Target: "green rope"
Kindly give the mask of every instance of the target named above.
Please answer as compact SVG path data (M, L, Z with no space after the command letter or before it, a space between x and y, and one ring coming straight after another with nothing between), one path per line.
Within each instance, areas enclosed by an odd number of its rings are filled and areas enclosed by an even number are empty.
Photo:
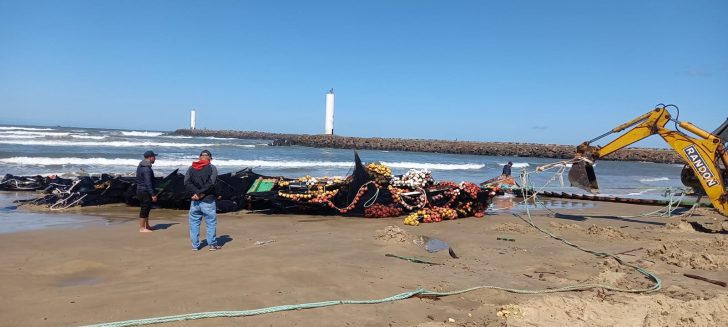
M653 215L657 214L661 217L665 217L669 218L675 210L679 208L686 194L684 190L685 189L677 188L677 190L683 190L680 197L676 201L674 198L673 188L667 188L663 195L667 197L669 194L669 200L665 208L660 209L652 212L639 215L631 216L616 216L622 218L633 218L644 217Z
M605 252L587 250L560 237L556 236L534 224L529 213L529 224L550 236L580 250L599 256L608 256L613 258L621 264L633 268L651 279L656 283L652 287L640 289L623 289L608 285L596 283L573 285L553 289L533 290L524 290L492 286L480 286L447 292L435 292L419 287L415 291L398 294L387 298L376 300L342 300L278 306L266 308L240 311L224 311L196 313L116 322L90 325L84 327L122 327L147 325L207 318L226 317L240 317L285 311L316 308L344 304L376 304L401 300L416 296L434 296L439 297L459 294L482 289L492 289L521 294L543 294L572 291L580 291L595 288L601 288L617 292L640 293L647 293L661 290L661 280L656 276L637 266L625 262L615 255Z
M555 239L556 239L568 245L576 248L582 251L599 256L607 256L613 258L621 264L630 267L643 274L656 283L651 288L635 289L621 289L606 285L596 284L587 284L571 286L569 287L583 287L591 285L601 285L591 287L600 287L614 291L638 293L647 292L653 292L661 289L661 281L658 277L638 266L627 263L615 255L607 252L595 251L586 249L576 244L572 243L561 237L557 236L533 223L532 217L528 205L525 205L526 211L528 216L528 220L523 219L520 215L513 213L513 215L520 218L525 221L533 227ZM525 203L527 201L527 197L525 193L523 195ZM528 180L528 174L525 174L524 181ZM671 207L668 205L668 213L671 212ZM534 201L536 201L536 196L534 193ZM543 203L540 204L545 207ZM553 213L550 209L549 211Z
M243 317L276 312L324 307L343 304L374 304L394 301L406 299L418 294L422 294L426 291L420 287L416 291L403 293L383 299L377 300L346 300L330 301L290 305L285 305L266 308L240 311L226 311L206 312L142 319L98 324L85 326L86 327L116 327L137 326L172 322L221 317Z
M434 265L441 265L443 264L428 261L420 259L403 256L399 255L391 254L385 254L385 256L398 258L401 259L417 263L420 263Z

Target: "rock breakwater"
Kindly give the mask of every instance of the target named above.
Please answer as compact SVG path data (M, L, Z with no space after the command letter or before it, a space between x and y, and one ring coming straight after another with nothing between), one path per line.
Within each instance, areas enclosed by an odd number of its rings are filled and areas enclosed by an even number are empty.
M270 145L277 146L301 146L323 148L380 150L480 155L569 159L574 157L576 146L565 145L547 144L500 142L481 142L416 139L374 138L349 137L321 134L317 135L270 133L249 131L213 130L204 130L178 129L169 135L249 139L272 140ZM637 161L661 163L683 163L682 158L671 149L641 148L626 148L613 153L600 160L627 161Z

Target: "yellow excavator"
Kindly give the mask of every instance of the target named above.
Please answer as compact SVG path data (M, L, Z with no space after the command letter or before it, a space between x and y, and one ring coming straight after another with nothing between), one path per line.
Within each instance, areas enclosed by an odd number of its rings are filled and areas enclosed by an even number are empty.
M725 182L728 178L725 168L721 171L719 161L722 161L723 167L728 167L728 155L724 143L728 137L728 120L713 133L709 133L687 122L682 122L672 118L666 107L674 107L680 115L677 106L659 104L655 109L645 114L615 128L608 132L577 146L576 162L572 164L568 177L572 185L578 187L595 194L600 193L593 166L594 161L647 137L656 134L660 135L686 162L681 178L684 184L693 187L699 187L703 189L713 205L723 216L728 214L728 196ZM630 127L633 128L605 146L592 146L591 143L613 133L621 132ZM666 124L672 120L675 124L675 131L665 128ZM685 129L700 138L691 137L682 132L679 128Z

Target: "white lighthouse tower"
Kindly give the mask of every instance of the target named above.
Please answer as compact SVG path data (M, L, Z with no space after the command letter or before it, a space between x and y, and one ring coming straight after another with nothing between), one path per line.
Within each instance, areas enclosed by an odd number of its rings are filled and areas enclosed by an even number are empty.
M325 130L325 134L329 134L329 135L333 134L334 122L334 93L333 88L326 94L326 107Z
M191 130L195 130L196 124L196 112L197 111L193 110L191 112Z

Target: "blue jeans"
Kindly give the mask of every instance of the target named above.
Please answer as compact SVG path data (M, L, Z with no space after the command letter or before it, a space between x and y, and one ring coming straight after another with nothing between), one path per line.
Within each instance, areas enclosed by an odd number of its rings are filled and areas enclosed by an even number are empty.
M203 215L204 216L207 229L207 239L208 245L217 245L216 236L216 227L217 223L216 216L216 202L213 200L208 202L192 200L189 212L190 238L191 238L193 248L199 248L200 244L199 239L200 227Z

